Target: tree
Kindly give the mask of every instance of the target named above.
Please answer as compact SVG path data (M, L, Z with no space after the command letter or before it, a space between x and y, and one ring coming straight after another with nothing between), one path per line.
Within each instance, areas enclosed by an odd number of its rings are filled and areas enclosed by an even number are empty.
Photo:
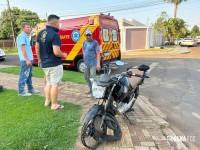
M19 8L15 7L14 6L11 10L13 22L14 30L14 34L17 36L21 30L21 23L23 22L27 22L31 24L31 26L33 26L42 21L44 20L40 20L38 15L36 14L38 13L32 12L33 11L22 9L21 11ZM0 19L1 26L0 27L0 39L7 39L12 37L12 32L11 27L9 14L8 10L3 10L5 11L2 11Z
M176 18L177 14L177 12L179 4L182 4L180 3L184 2L188 0L163 0L169 3L173 3L174 5L174 18Z
M194 25L191 31L191 36L195 38L196 36L200 36L200 30L198 26L196 25Z
M170 42L170 43L174 43L173 42L175 38L186 37L184 36L188 35L188 31L186 22L182 19L176 18L169 18L166 12L162 12L161 14L153 25L153 29L160 33L162 33L166 39L167 38Z
M163 23L168 20L169 17L167 13L165 12L161 12L161 14L153 25L153 29L157 31L158 32L163 34L165 32L163 27Z

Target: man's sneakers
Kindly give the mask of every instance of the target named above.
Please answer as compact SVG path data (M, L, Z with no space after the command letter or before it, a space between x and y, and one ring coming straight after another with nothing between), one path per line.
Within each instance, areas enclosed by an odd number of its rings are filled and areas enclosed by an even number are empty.
M88 98L92 98L92 93L93 92L89 91L87 92L86 93L86 94Z
M87 95L92 93L93 92L89 91L85 93L87 94Z
M89 95L86 97L91 98L94 96L92 94L87 94Z
M35 94L39 94L40 92L38 90L32 89L33 90L29 90L29 93Z
M28 93L24 92L23 93L19 93L18 96L22 96L26 97L27 96L31 96L32 94L36 94L41 93L37 90L33 89L31 91L30 89Z
M24 97L33 95L30 93L24 93L26 92L18 94L18 96L23 96Z

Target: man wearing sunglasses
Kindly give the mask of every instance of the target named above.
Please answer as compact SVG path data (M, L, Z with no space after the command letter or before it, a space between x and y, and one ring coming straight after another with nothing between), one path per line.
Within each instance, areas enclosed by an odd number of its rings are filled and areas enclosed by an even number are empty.
M83 44L83 51L85 66L85 78L88 84L89 88L89 92L87 92L89 98L90 97L92 96L92 84L90 80L90 78L94 78L92 79L96 80L96 69L99 72L101 70L100 59L100 48L98 42L92 38L92 31L87 29L85 33L86 39Z

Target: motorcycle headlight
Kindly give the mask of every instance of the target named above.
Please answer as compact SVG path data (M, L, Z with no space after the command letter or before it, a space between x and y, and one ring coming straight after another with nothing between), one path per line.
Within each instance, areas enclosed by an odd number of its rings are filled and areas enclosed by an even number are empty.
M98 86L95 81L92 86L92 93L95 98L99 99L103 98L106 90L106 87Z

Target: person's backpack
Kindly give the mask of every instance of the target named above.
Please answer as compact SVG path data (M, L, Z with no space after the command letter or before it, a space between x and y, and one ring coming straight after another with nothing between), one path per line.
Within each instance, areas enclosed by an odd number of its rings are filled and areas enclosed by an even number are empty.
M3 90L3 86L1 84L0 86L0 92L4 91Z

